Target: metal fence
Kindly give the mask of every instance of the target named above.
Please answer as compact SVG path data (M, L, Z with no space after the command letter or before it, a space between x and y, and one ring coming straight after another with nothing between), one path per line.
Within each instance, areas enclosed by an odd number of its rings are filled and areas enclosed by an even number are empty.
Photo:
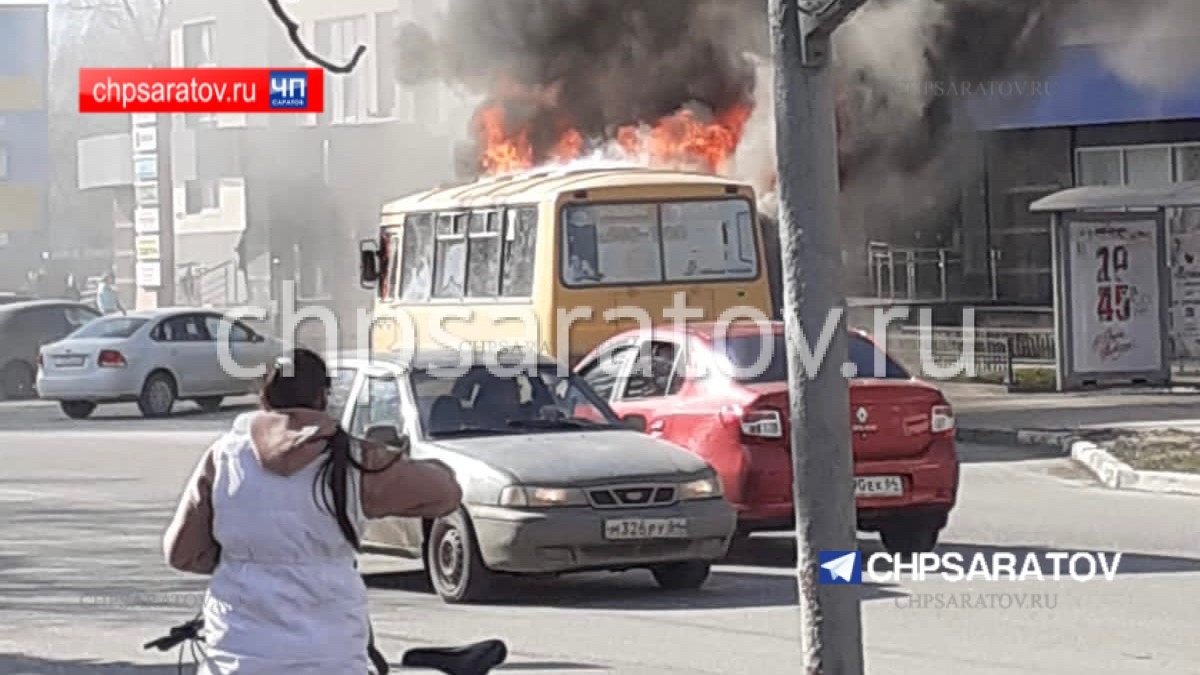
M873 293L878 298L914 300L936 300L945 301L956 295L952 290L962 273L962 262L960 254L955 250L944 248L912 248L896 247L880 242L869 242L868 247L868 272Z
M913 374L926 379L977 378L995 378L1007 383L1012 383L1014 366L1009 340L978 335L965 335L962 331L942 330L921 331L917 330L903 330L887 335L886 351Z
M177 297L179 302L186 305L217 308L234 306L246 302L245 294L239 283L240 271L232 260L212 267L197 265L181 265L177 274Z

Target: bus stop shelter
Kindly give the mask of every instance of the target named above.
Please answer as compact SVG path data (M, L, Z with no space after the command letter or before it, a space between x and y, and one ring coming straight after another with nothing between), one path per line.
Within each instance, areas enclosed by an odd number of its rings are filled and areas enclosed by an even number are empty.
M1187 316L1200 318L1200 268L1195 272L1195 298L1188 291L1188 270L1200 257L1200 210L1181 218L1182 209L1200 209L1200 181L1146 186L1097 186L1072 188L1044 197L1031 205L1031 212L1052 215L1051 239L1057 382L1059 392L1118 385L1167 385L1172 381L1173 364L1180 348L1178 308L1182 305Z

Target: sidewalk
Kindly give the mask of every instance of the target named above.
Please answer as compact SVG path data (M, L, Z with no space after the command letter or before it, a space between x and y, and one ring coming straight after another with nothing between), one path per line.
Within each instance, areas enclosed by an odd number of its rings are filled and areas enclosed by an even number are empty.
M1137 391L1132 389L1061 394L1011 394L1002 386L945 383L940 386L954 407L959 428L966 430L997 431L1032 430L1062 431L1123 428L1137 429L1162 428L1200 430L1200 389L1183 388L1172 391L1156 390Z

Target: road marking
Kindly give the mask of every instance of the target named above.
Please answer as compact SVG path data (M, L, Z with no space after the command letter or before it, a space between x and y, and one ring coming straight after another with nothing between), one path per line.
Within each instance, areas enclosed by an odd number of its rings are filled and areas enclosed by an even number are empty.
M1185 430L1200 428L1200 419L1174 419L1170 420L1129 422L1124 422L1108 424L1091 425L1087 425L1080 427L1086 429L1098 429L1149 428L1161 429L1165 431L1174 429Z
M115 507L141 508L154 503L149 501L137 501L119 500L101 495L95 495L87 493L69 493L46 491L25 490L9 488L0 488L0 500L22 502L26 503L47 500L57 500L83 502L99 502Z
M99 436L107 438L127 438L137 440L183 440L206 439L213 442L227 432L223 430L134 430L128 429L60 430L48 428L42 431L16 431L0 430L0 437L7 439L18 439L22 438L35 439L39 442L50 440L67 439L65 440L95 439Z

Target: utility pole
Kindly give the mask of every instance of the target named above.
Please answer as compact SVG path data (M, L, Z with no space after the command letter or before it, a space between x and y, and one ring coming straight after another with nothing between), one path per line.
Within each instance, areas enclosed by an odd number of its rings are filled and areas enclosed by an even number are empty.
M157 303L158 307L174 307L176 302L175 221L173 168L172 153L172 115L159 113L157 117L156 141L158 162L157 169L159 224L159 241L161 276Z
M789 354L789 390L801 640L804 675L862 675L864 671L859 587L819 584L819 551L856 551L856 513L850 431L849 386L842 368L848 357L839 218L838 159L833 80L830 65L833 31L866 0L770 0L770 26L774 60L779 206L779 221L784 293L783 315ZM820 342L827 320L836 311L839 318L828 350L815 373L805 373L801 352Z

